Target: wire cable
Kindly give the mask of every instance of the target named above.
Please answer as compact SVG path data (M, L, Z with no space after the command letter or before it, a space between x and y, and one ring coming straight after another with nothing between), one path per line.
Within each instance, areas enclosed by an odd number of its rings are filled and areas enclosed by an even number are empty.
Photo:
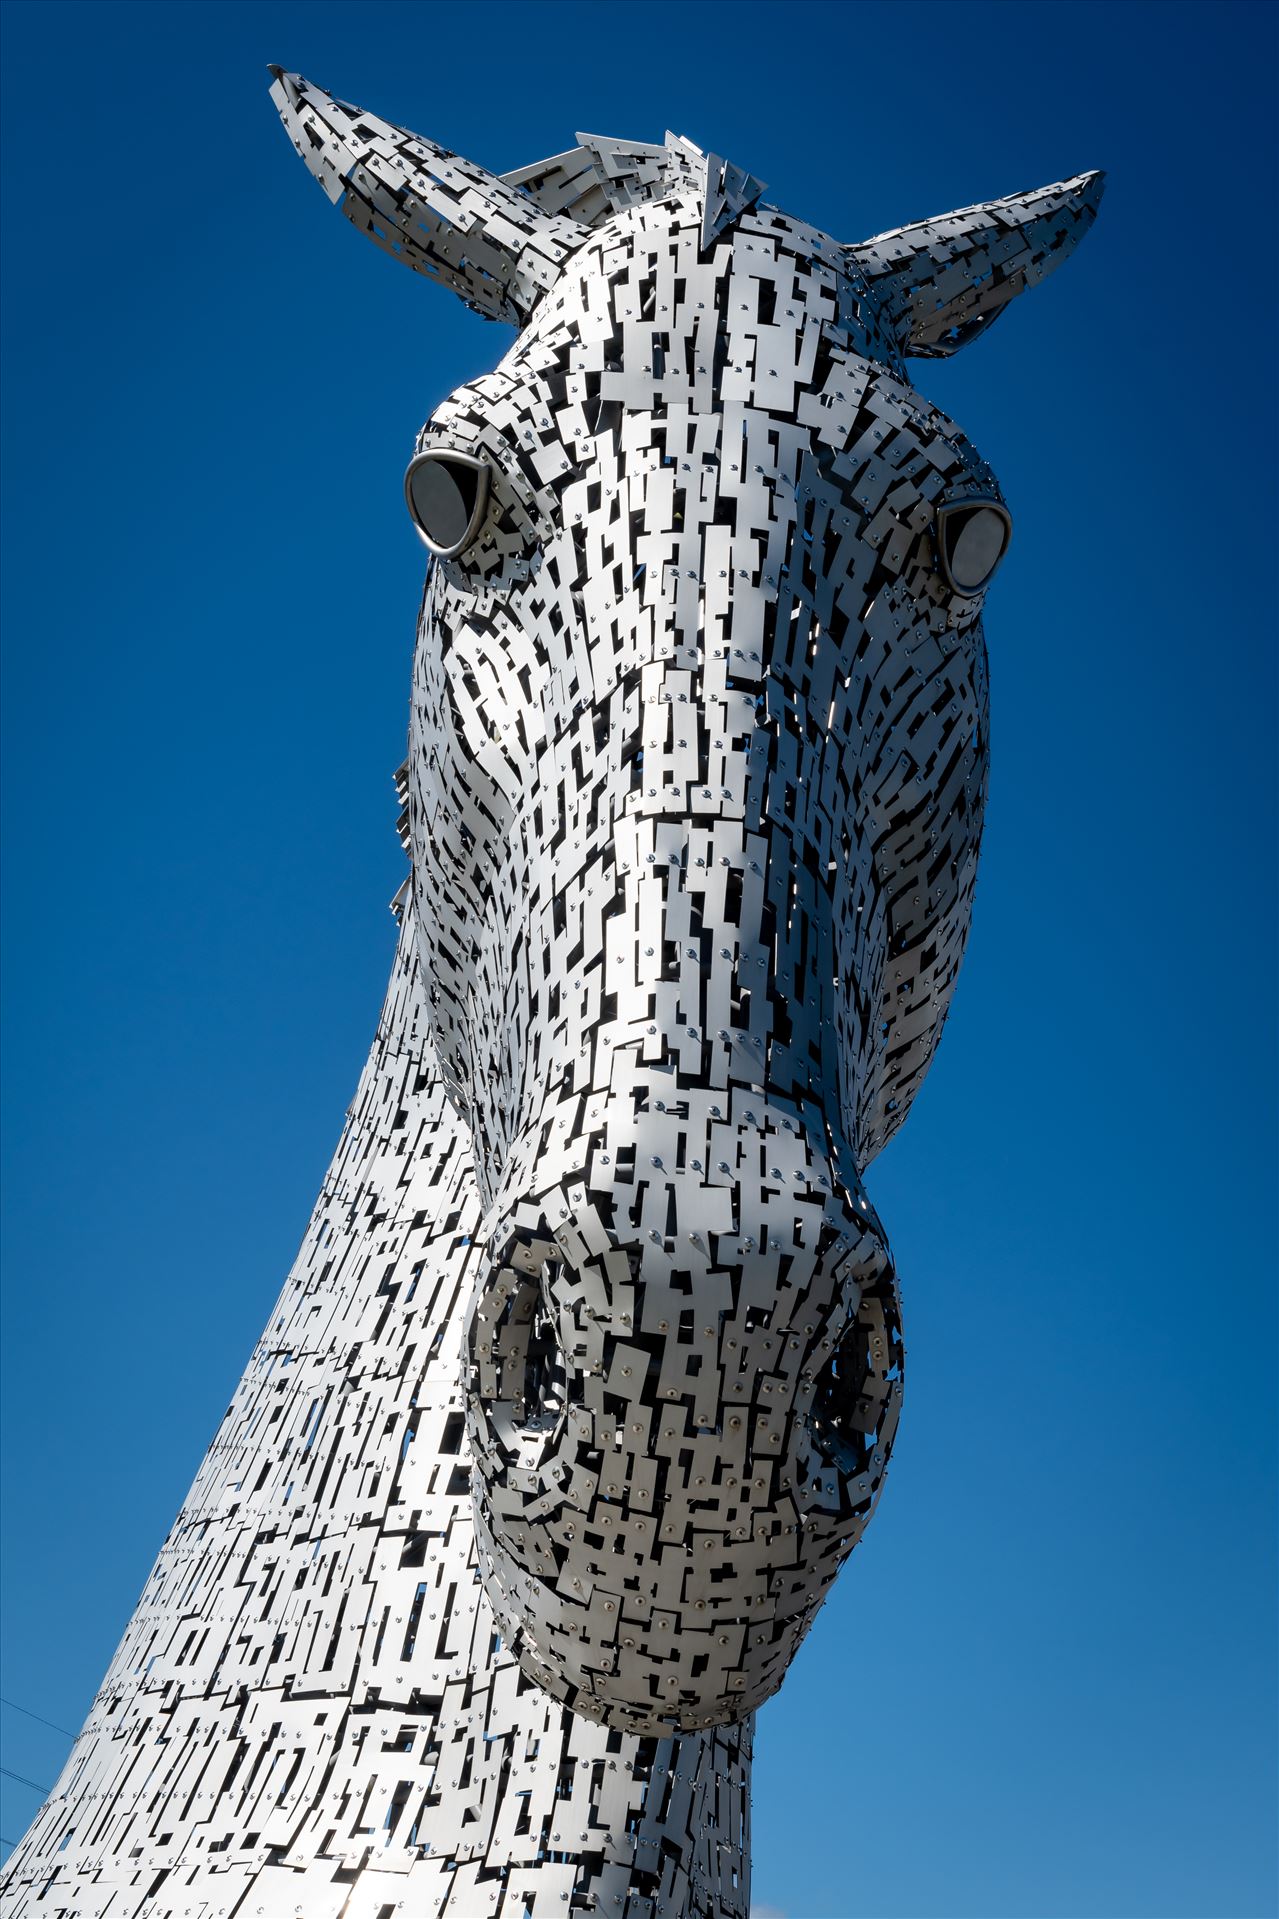
M52 1790L4 1766L0 1766L0 1774L41 1793L46 1795Z
M75 1734L27 1708L1 1695L0 1704L8 1707L60 1733L69 1738L75 1738Z

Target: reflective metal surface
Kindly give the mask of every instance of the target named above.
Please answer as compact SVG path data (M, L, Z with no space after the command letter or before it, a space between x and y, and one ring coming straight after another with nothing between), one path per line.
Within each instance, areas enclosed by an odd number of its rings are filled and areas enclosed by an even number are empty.
M1096 174L848 246L767 205L758 178L669 134L661 146L580 135L574 149L502 177L280 73L272 94L298 152L342 213L391 255L521 332L492 373L458 389L423 428L405 491L434 558L419 630L400 831L411 858L395 970L371 1055L295 1266L159 1559L63 1776L5 1873L11 1913L539 1916L554 1911L747 1919L750 1710L774 1691L878 1497L900 1410L902 1351L896 1276L862 1173L905 1116L937 1045L967 935L988 767L982 592L1007 522L994 477L959 429L913 390L905 360L954 352L1068 255L1097 208Z

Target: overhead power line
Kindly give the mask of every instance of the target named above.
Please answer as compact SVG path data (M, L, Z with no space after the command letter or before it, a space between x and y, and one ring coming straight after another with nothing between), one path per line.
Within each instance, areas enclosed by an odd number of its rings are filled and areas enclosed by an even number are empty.
M1 1695L0 1704L8 1707L60 1733L69 1738L75 1738L75 1734L27 1708Z
M4 1766L0 1766L0 1774L41 1793L47 1795L50 1789Z

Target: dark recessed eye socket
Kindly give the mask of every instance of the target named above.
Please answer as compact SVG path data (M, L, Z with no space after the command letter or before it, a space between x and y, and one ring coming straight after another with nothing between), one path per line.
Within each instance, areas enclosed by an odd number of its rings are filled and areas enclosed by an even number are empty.
M483 522L489 494L489 468L483 460L469 454L433 448L417 455L410 463L405 476L405 494L410 514L420 535L429 550L442 559L458 556L473 542Z
M993 575L1007 549L1011 535L1011 518L1004 506L996 500L969 498L942 505L937 515L937 545L940 567L949 585L958 593L971 596L981 590Z

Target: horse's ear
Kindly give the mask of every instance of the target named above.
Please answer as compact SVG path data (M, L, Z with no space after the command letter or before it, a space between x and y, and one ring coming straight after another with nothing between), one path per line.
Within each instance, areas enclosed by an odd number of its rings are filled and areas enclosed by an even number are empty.
M431 142L341 102L302 78L273 67L271 96L298 153L330 198L355 226L403 263L457 292L473 308L489 317L522 324L546 290L555 283L565 260L588 237L588 229L564 214L548 212L517 186Z
M1102 193L1104 174L1095 171L1034 192L993 201L890 232L845 249L849 264L859 271L907 355L942 358L958 350L990 325L1018 293L1038 283L1066 259L1093 222Z

